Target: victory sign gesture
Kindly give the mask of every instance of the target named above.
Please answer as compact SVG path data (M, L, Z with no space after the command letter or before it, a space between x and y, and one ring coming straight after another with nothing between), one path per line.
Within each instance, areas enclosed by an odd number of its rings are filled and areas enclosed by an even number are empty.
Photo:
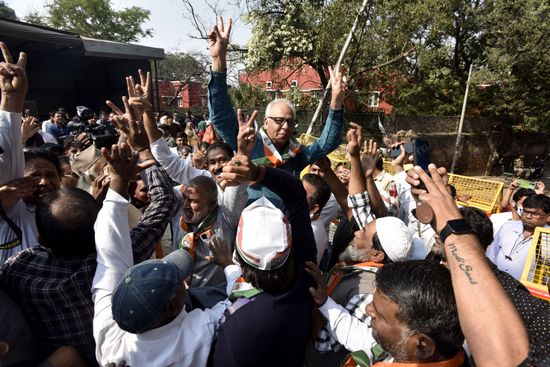
M12 56L6 44L0 41L0 48L2 52L4 61L0 63L0 86L2 93L2 99L0 109L9 112L14 112L18 113L22 112L25 98L28 88L28 83L26 71L27 55L23 52L20 53L17 63L14 65Z
M233 22L230 17L228 21L227 26L224 26L223 18L220 15L217 20L217 25L213 26L213 27L209 35L209 44L210 52L212 60L212 71L226 71L226 60L227 50L229 42L229 38L231 31Z

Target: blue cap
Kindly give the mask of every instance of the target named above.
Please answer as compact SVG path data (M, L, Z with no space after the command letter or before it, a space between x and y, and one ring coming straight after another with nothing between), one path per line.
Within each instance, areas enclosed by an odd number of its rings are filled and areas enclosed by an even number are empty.
M121 329L136 334L143 333L156 327L165 307L172 298L177 288L184 280L190 276L193 270L193 260L190 254L185 250L177 250L159 260L149 260L133 266L126 271L114 291L112 297L112 310L113 318Z

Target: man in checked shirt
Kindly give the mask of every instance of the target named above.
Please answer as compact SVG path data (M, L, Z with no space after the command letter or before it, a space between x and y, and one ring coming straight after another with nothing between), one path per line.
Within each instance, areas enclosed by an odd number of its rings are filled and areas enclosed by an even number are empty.
M72 346L82 355L90 366L97 365L92 323L94 311L91 288L97 264L93 226L100 207L92 196L80 189L60 189L45 196L36 209L36 224L39 235L39 245L28 248L7 260L3 266L0 281L1 286L20 306L31 329L46 355L61 346ZM151 197L151 203L138 224L130 231L134 263L142 262L150 257L163 233L169 220L173 216L174 196L170 179L163 169L154 165L145 171ZM155 162L150 150L145 149L139 153L139 159L143 162ZM140 139L147 141L147 135L143 132L130 143L135 150L140 150ZM2 130L2 134L10 134Z

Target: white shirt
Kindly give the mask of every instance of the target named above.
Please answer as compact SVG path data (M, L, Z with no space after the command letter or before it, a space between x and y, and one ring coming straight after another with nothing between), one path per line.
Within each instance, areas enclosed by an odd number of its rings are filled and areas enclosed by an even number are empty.
M24 168L25 164L22 146L21 128L21 113L12 113L4 111L0 111L0 186L16 179L24 176ZM25 203L21 199L11 207L5 209L7 215L22 231L22 243L15 247L0 249L0 266L4 263L7 258L14 255L20 251L38 244L37 238L38 234L35 221L35 206ZM4 220L0 218L0 245L5 245L17 239L16 235L10 227Z
M520 280L531 245L532 241L532 235L524 238L523 233L524 230L522 221L508 221L503 224L495 237L486 254L489 259L501 270L509 274L518 280Z
M323 255L327 249L329 244L328 241L328 235L323 223L320 218L319 218L311 222L311 225L313 232L316 244L317 252L317 265L321 262Z
M41 130L45 132L47 131L48 127L52 125L54 123L50 120L52 119L48 119L48 120L43 121L41 125Z
M381 171L374 179L375 184L379 190L380 191L384 191L387 193L390 191L391 187L394 183L394 176L393 176L385 171Z
M490 219L493 225L493 235L495 236L504 223L508 222L513 220L513 215L511 211L506 212L491 214Z
M193 178L201 175L211 177L210 171L198 169L192 166L190 161L179 157L176 153L172 152L170 148L162 138L160 138L150 144L151 151L154 157L161 165L164 168L171 179L179 184L186 184Z
M49 143L58 144L58 142L56 138L52 135L46 132L46 131L41 130L39 133L44 141L44 143Z
M373 357L371 349L376 343L372 335L372 330L368 324L359 320L353 316L343 307L329 297L327 300L319 309L319 310L326 320L328 328L337 341L341 344L348 350L352 352L362 350L366 352L371 362ZM368 301L372 302L372 295L368 295L371 299Z
M411 186L406 180L406 171L401 171L393 176L397 191L399 204L398 217L404 221L413 237L414 250L412 259L424 259L426 255L430 252L435 242L435 232L431 226L422 223L417 220L412 213L412 210L416 208L416 202L411 193Z
M323 224L328 234L330 224L333 219L337 217L341 209L334 195L333 196L332 192L329 199L321 211L319 219Z
M95 224L97 258L98 264L92 286L92 295L94 303L94 316L93 325L97 359L101 366L113 361L117 364L124 359L128 365L141 366L205 366L217 328L219 318L230 304L228 300L220 302L211 309L201 310L194 310L188 313L184 310L168 324L141 334L134 334L121 330L112 318L111 303L112 293L124 272L133 265L133 260L130 235L127 225L128 219L127 211L128 201L113 190L109 189ZM225 268L229 292L240 273L240 268L234 264Z
M22 231L22 242L20 245L10 248L0 249L0 266L10 257L25 249L38 245L38 232L35 219L36 206L26 203L22 200L20 200L11 207L5 209L7 215ZM6 222L0 217L0 246L16 240L17 236Z

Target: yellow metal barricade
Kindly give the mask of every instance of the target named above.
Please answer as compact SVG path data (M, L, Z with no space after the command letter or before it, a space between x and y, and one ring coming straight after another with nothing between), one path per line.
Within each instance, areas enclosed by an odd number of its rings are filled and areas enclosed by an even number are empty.
M383 159L383 170L388 173L392 175L395 175L395 172L393 167L391 163L391 161Z
M313 144L318 138L312 135L302 134L298 139L297 137L298 142L303 145L306 146Z
M395 172L390 160L383 159L383 170L388 173L392 175L395 175ZM405 164L404 166L404 170L406 171L413 168L413 164Z
M338 146L335 150L328 155L328 157L333 163L344 162L348 162L349 158L347 155L346 144L341 144L343 145ZM298 142L303 145L307 146L312 144L319 139L312 135L302 134L298 139L297 137Z
M494 213L497 209L499 204L498 199L500 197L504 183L501 182L454 174L449 174L449 179L448 183L455 187L458 196L467 195L472 196L466 203L466 205L478 208L489 214Z
M521 282L528 288L532 295L546 300L550 302L549 286L550 282L550 228L537 227L533 235L531 245L527 259L525 263L521 278Z

